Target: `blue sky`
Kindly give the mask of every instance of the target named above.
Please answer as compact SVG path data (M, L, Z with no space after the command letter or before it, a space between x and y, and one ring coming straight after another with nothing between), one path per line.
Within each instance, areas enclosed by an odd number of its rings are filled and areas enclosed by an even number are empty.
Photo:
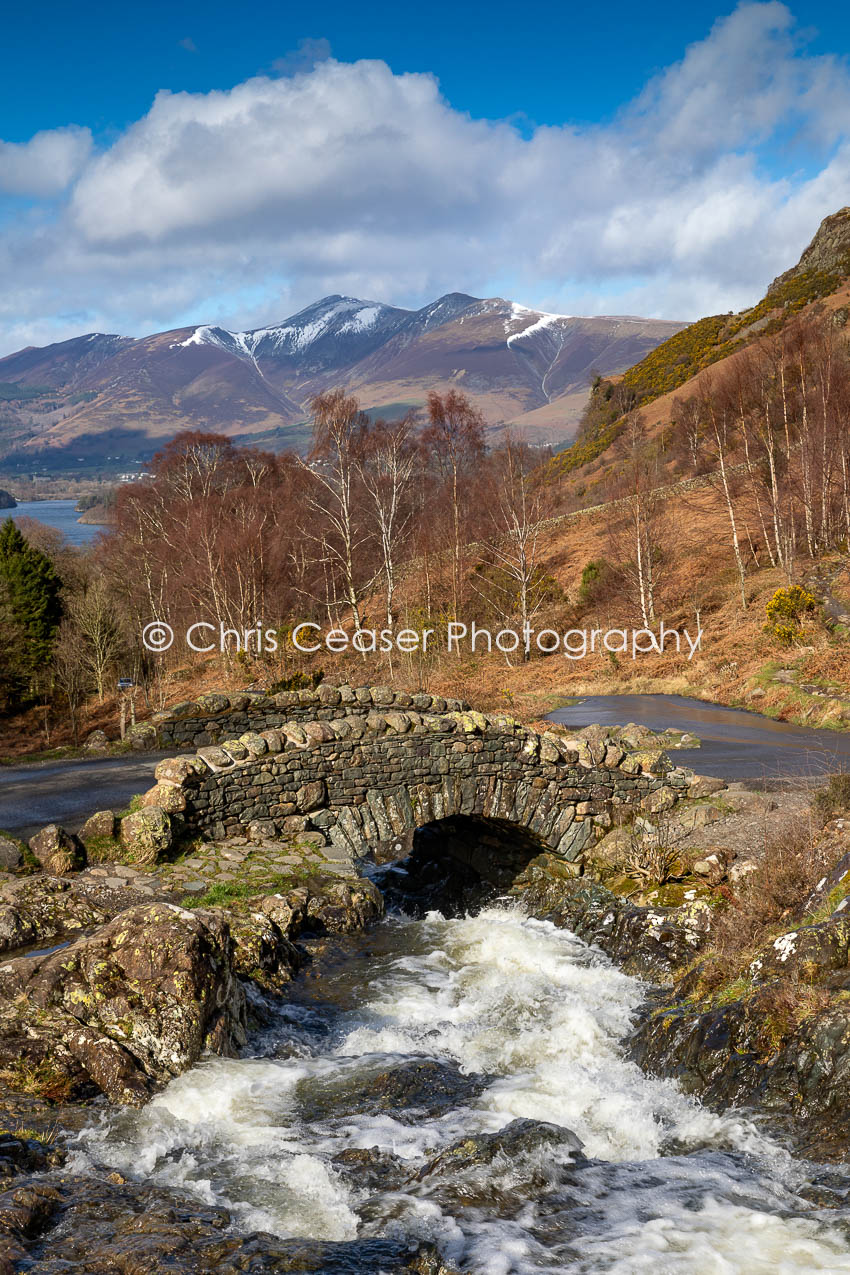
M795 258L823 216L850 201L850 19L844 6L816 2L717 4L500 5L433 3L427 6L325 4L310 10L285 5L154 2L142 6L17 6L4 17L4 72L0 83L0 352L89 330L148 331L202 320L247 327L277 320L326 292L339 291L414 306L452 288L485 295L500 292L531 305L571 313L642 313L681 319L745 304Z
M538 124L596 121L608 118L639 92L647 78L680 58L687 45L704 37L717 17L731 12L735 4L611 1L603 4L543 3L524 11L518 4L433 2L422 8L387 0L365 6L339 2L308 6L261 3L243 11L219 0L176 4L153 0L137 6L89 1L86 5L13 5L4 16L4 64L0 93L0 116L6 141L25 141L36 131L77 122L107 139L146 112L158 90L201 92L230 87L287 59L294 68L312 53L327 51L346 63L365 58L385 60L395 72L424 71L436 75L447 98L457 109L491 119L521 115ZM827 0L792 5L799 26L810 29L809 52L850 52L850 7Z

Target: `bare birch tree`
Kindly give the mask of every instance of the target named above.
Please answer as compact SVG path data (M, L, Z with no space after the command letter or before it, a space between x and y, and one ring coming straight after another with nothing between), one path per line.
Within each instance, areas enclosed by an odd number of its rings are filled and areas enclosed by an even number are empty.
M357 459L357 466L376 526L380 550L380 569L384 585L385 618L388 626L393 624L393 608L402 548L412 520L413 512L409 499L411 485L418 459L415 436L416 417L409 413L401 421L391 424L378 422L373 430L367 447Z

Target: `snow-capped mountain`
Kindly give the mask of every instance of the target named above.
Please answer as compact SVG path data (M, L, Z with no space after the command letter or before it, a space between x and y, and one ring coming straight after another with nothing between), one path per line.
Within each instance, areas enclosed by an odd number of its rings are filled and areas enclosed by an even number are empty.
M375 349L404 323L410 312L375 302L365 302L336 295L321 299L280 324L243 332L229 332L217 327L200 326L177 345L184 347L195 344L212 344L253 362L268 359L279 363L285 361L304 370L319 371L326 367L337 365L341 360L353 362Z
M47 457L148 456L158 442L182 428L213 429L234 436L252 436L273 447L303 444L311 397L339 385L356 392L365 409L392 414L423 402L430 389L458 388L475 397L493 427L515 424L542 440L561 441L573 435L593 370L611 373L628 367L683 325L629 317L579 317L541 312L501 298L480 299L455 291L415 311L341 295L328 296L279 323L247 331L229 331L216 325L200 325L138 339L96 333L40 349L30 348L0 360L0 382L41 389L43 396L26 395L26 408L9 408L14 420L0 425L0 456Z

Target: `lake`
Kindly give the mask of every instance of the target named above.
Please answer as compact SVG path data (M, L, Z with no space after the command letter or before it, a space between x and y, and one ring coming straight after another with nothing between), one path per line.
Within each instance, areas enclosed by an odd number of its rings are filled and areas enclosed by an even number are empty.
M17 508L10 510L0 510L0 522L10 515L16 521L22 518L30 518L35 519L61 532L72 545L83 546L91 542L101 529L98 525L82 524L77 521L80 516L75 507L78 501L70 499L19 502Z

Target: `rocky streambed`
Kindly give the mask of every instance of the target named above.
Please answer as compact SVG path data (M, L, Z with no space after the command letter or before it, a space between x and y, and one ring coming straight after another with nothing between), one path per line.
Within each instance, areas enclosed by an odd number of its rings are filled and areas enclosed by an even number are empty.
M462 861L441 855L438 829L417 841L411 858L355 880L321 876L321 865L273 891L185 907L152 876L138 891L81 873L22 877L0 907L0 1070L5 1130L0 1137L0 1273L321 1272L325 1275L611 1273L662 1271L667 1275L850 1272L846 1114L850 1068L850 1009L845 1008L850 930L843 908L850 868L837 827L833 867L746 974L706 1004L697 993L711 907L734 882L720 818L733 793L675 815L702 857L678 886L636 891L603 856L619 853L616 829L603 839L583 872L544 853L527 862L499 898ZM771 994L777 972L815 998L809 1014L781 1018Z

